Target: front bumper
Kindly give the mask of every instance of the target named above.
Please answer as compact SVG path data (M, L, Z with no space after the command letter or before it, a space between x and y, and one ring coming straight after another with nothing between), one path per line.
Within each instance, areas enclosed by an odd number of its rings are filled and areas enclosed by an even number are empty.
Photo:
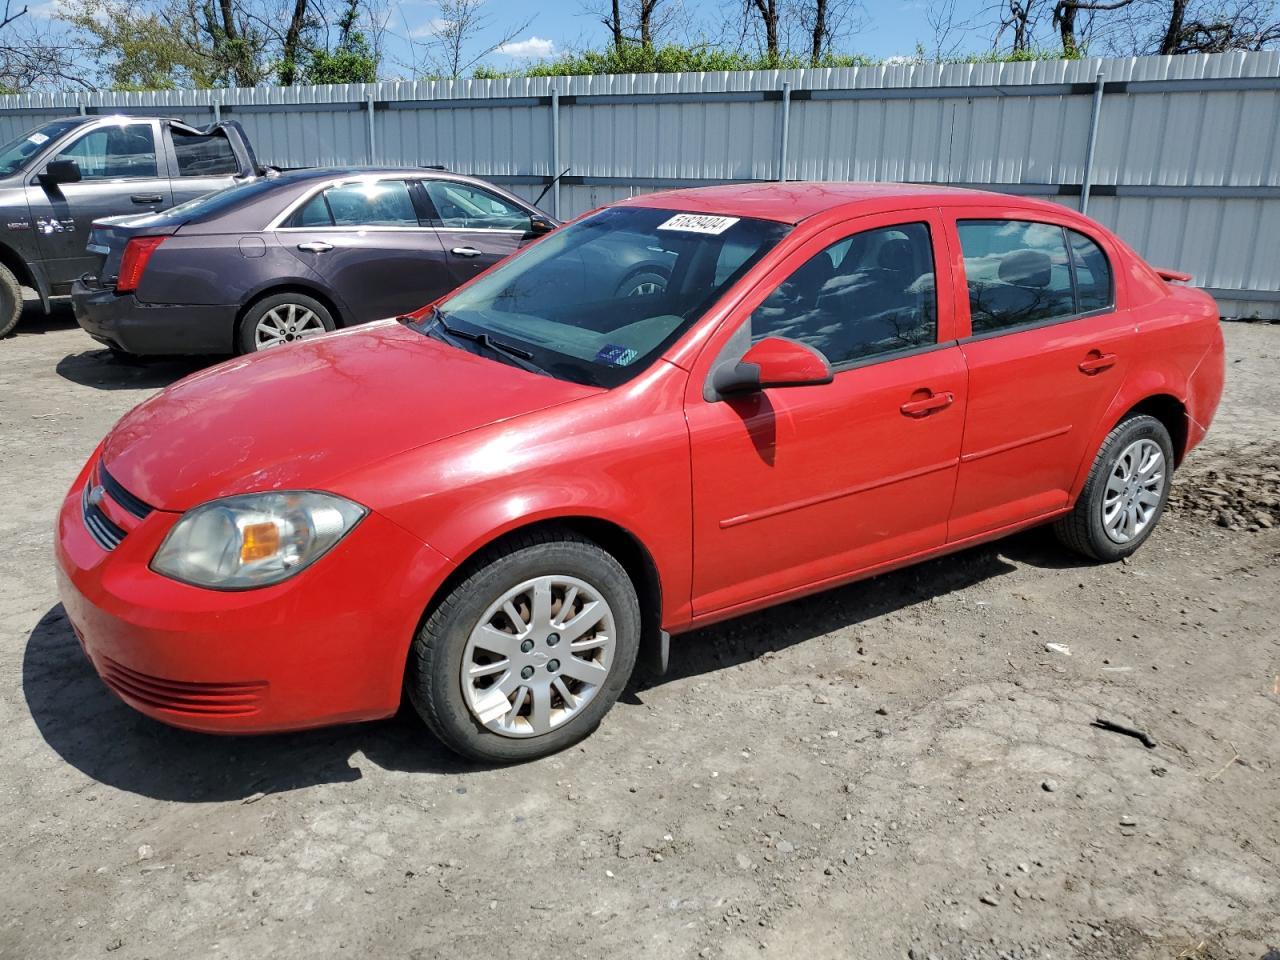
M233 305L186 305L152 304L141 302L132 294L118 294L113 288L97 286L78 278L73 284L71 294L74 313L79 325L97 341L133 354L146 355L223 355L233 353L237 307Z
M207 732L272 732L385 717L397 711L408 649L426 604L453 567L441 554L373 511L339 545L295 577L274 586L238 592L215 591L182 584L150 571L149 560L180 514L155 510L131 527L113 550L104 550L85 528L82 493L91 471L87 466L62 504L57 525L56 552L59 593L71 623L96 671L118 696L140 712L171 725ZM101 506L122 527L128 523L128 514L107 499Z

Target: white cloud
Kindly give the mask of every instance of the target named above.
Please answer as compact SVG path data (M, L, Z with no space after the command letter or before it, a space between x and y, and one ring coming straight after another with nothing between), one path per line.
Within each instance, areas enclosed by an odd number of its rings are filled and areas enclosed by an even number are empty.
M554 51L554 44L552 40L540 38L531 35L528 39L508 42L496 48L496 53L516 58L532 58L536 59L550 57Z
M59 0L40 0L40 2L30 3L26 5L28 14L33 18L40 19L52 19L60 12L61 8Z

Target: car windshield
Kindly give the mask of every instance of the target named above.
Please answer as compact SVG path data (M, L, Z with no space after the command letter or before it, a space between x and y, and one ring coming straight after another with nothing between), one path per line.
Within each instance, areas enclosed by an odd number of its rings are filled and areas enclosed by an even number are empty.
M475 343L513 347L551 376L611 388L637 375L714 304L721 294L777 244L790 228L782 224L756 219L697 214L646 207L614 207L557 231L440 304L438 310L414 325L427 334L440 327Z
M73 118L47 122L0 147L0 177L10 176L22 170L33 155L42 149L46 143L59 137L68 130L83 123L83 120Z

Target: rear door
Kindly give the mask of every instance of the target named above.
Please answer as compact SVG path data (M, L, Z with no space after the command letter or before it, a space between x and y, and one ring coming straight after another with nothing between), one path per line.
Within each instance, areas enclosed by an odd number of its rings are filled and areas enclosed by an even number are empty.
M460 285L517 250L531 234L531 213L512 199L473 183L445 178L428 178L423 181L423 187L430 204L431 223L437 228L455 282Z
M949 527L949 540L956 541L1031 519L1064 507L1081 461L1097 452L1087 448L1124 375L1134 337L1131 317L1117 306L1111 261L1101 240L1054 223L1029 220L1025 211L994 219L989 208L958 211L952 239L962 257L968 297L960 297L970 322L962 330L961 346L969 372L969 400L955 502Z
M158 121L151 119L125 119L105 122L74 137L49 160L72 160L80 167L81 182L45 186L33 175L25 188L31 215L37 230L40 248L55 293L62 292L73 279L95 268L98 257L86 250L91 223L100 217L160 210L172 204L172 191L157 151Z
M417 180L403 177L360 177L327 184L305 197L275 230L277 240L307 265L332 292L346 318L359 322L399 315L437 299L455 286L442 245L434 229L423 223L421 197Z
M172 173L173 203L181 203L234 184L246 173L229 137L226 129L218 125L203 131L170 122L161 122Z

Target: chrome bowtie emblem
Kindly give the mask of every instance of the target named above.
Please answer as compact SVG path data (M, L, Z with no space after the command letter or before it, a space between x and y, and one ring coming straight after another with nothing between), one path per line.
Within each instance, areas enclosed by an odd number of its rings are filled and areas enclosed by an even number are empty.
M87 498L88 502L91 506L99 506L105 496L105 491L102 485L95 485L90 490Z

